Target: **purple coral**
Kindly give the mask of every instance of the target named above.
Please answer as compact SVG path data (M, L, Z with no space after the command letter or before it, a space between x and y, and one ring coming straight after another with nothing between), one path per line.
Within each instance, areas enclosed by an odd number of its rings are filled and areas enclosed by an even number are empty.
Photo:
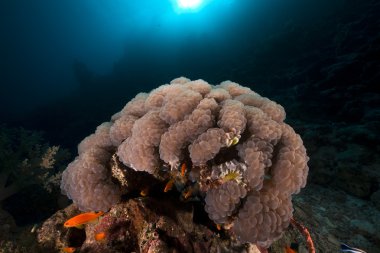
M226 81L218 85L212 85L202 80L191 81L185 78L178 78L146 94L139 94L108 122L101 124L94 134L83 140L79 147L79 156L68 167L63 175L61 189L83 210L107 210L121 198L124 183L135 179L125 177L122 184L118 184L116 178L120 181L124 171L133 170L139 173L146 172L159 181L174 179L178 190L186 191L185 200L191 196L205 197L206 205L205 209L211 219L232 231L241 241L255 243L262 246L267 246L277 239L288 225L292 214L291 196L305 186L308 173L308 157L301 139L290 126L283 122L285 118L285 112L282 106L266 98L262 97L250 89L233 82ZM113 180L109 161L114 154L123 168L114 171L122 171ZM184 162L187 166L189 172L185 174L178 169Z

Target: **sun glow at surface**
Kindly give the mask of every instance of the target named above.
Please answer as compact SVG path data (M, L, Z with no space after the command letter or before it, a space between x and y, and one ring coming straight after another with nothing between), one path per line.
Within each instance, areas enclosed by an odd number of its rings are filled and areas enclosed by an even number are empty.
M187 9L194 9L200 6L202 2L202 0L177 0L178 5L180 8Z

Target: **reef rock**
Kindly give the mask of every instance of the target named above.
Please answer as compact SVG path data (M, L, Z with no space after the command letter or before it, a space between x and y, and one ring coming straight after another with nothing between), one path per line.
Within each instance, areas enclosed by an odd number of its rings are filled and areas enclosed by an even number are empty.
M84 229L63 227L63 222L80 212L73 204L54 215L43 223L42 227L38 231L38 241L41 247L47 252L58 252L65 247L72 247L81 252L101 253L116 252L140 252L144 253L165 252L255 252L256 248L254 245L242 244L232 239L222 231L218 231L211 223L209 227L193 221L203 217L197 217L197 210L190 203L181 203L173 199L156 199L149 197L138 197L116 205L96 222L87 224ZM96 240L95 235L101 233L105 233L104 239Z

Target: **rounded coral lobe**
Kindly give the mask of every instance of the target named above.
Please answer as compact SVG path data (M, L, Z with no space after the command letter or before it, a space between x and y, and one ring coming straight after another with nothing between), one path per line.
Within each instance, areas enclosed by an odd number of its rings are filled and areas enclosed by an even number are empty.
M210 219L220 226L230 230L240 241L254 243L266 247L279 237L289 223L292 213L291 197L305 186L308 173L308 157L300 136L288 125L284 121L286 115L283 107L249 89L231 81L225 81L217 85L212 85L203 80L191 80L180 77L147 93L140 93L119 112L114 114L109 121L100 125L93 134L83 140L78 147L78 156L63 173L61 189L81 210L106 211L113 205L120 201L122 195L127 192L144 190L157 184L167 191L173 187L179 191L183 201L195 200L205 201L205 209Z

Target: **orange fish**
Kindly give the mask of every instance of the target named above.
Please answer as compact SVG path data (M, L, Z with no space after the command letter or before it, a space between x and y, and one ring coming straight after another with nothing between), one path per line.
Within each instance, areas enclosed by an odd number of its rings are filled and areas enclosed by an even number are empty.
M185 163L183 163L181 167L181 176L184 177L187 169L187 167Z
M83 213L73 217L74 218L71 218L64 223L64 227L68 228L71 227L83 228L84 225L95 220L104 214L104 212L86 212L88 213Z
M140 195L144 197L148 195L149 193L149 187L147 187L143 188L140 192Z
M104 232L100 232L96 234L95 235L95 240L98 241L103 241L105 239L106 235L106 233Z
M187 189L187 190L183 192L183 195L184 199L188 199L192 194L192 192L193 192L191 188Z
M297 253L297 251L288 246L286 246L285 249L285 253Z
M74 247L64 247L63 250L64 253L74 253L76 250L76 248Z
M170 179L165 186L164 191L165 192L167 192L171 190L174 184L174 179Z

